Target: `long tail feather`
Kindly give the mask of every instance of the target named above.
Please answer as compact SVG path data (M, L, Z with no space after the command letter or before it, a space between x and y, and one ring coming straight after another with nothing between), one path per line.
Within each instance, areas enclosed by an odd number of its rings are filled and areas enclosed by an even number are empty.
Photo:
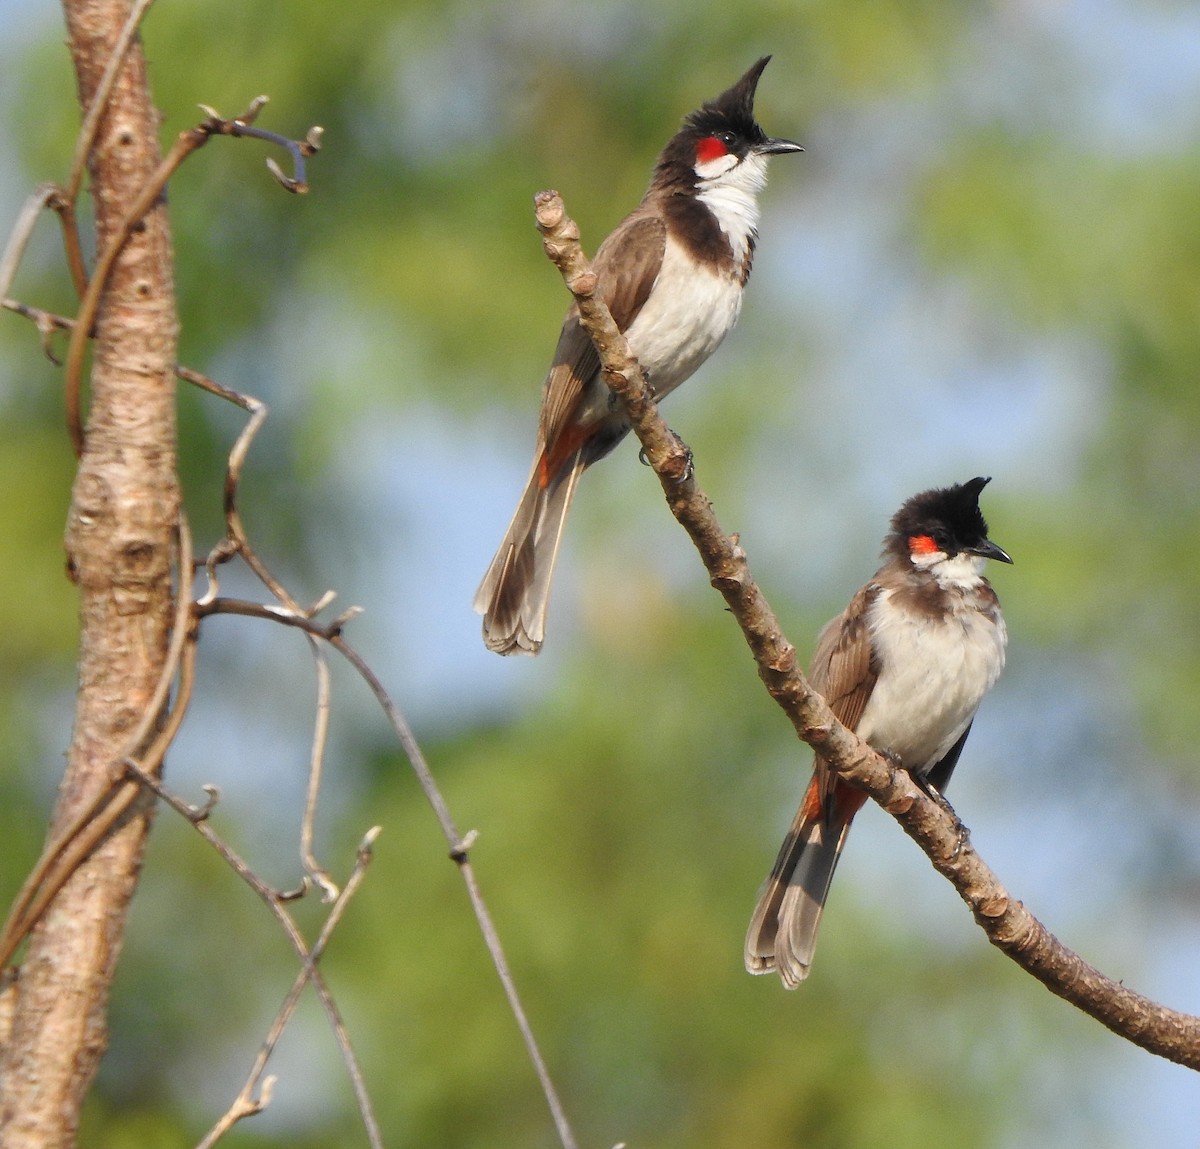
M853 816L862 803L862 793L845 786L848 801L835 800L828 811L819 800L815 777L779 852L774 867L762 889L747 932L744 957L747 970L755 975L777 970L786 988L794 988L808 976L813 958L819 925L829 889Z
M483 615L483 638L489 649L501 654L536 654L543 644L550 589L567 516L579 476L586 466L581 449L544 488L541 484L541 459L536 460L526 487L503 541L476 592L473 609Z

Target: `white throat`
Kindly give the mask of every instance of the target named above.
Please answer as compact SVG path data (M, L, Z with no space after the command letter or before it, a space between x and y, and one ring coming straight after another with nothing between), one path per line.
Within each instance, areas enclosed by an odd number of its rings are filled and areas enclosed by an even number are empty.
M756 232L759 215L757 195L766 185L767 157L751 152L739 162L732 156L724 156L710 162L697 164L695 169L698 177L697 198L711 210L719 225L730 241L735 260L739 262L743 259Z
M944 551L936 551L929 554L914 554L911 560L915 567L930 571L942 587L974 588L982 582L987 560L980 556L963 552L949 558Z

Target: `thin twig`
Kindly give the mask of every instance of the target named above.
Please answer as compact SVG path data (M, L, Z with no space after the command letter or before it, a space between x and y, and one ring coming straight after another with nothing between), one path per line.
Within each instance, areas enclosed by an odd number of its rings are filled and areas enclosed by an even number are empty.
M31 306L9 298L0 298L0 306L32 321L38 329L44 355L56 366L61 366L61 360L55 355L52 345L53 334L58 331L70 331L74 325L74 320Z
M382 1149L383 1141L367 1088L365 1079L350 1041L349 1032L333 997L316 967L316 961L365 875L365 871L372 858L373 845L382 829L377 826L368 830L359 844L355 864L344 888L339 895L313 948L312 956L306 960L306 969L325 1010L338 1043L372 1149Z
M277 145L288 151L292 157L294 168L292 177L287 177L272 158L267 158L266 163L267 168L284 189L296 194L305 194L309 190L306 176L305 159L315 155L320 149L324 129L319 126L311 127L303 141L292 140L277 133L250 126L268 101L268 97L264 95L256 98L241 116L231 120L224 120L212 109L204 105L200 105L214 122L221 125L220 132L236 138L241 137L257 138Z
M0 259L0 298L9 304L7 296L37 222L46 206L59 195L59 190L54 183L44 183L28 196L10 233L3 255Z
M317 940L310 950L302 952L303 965L293 981L259 1049L244 1086L228 1110L198 1144L196 1149L210 1149L237 1121L262 1111L269 1102L273 1077L263 1077L267 1064L296 1008L305 986L314 975L316 964L351 897L357 889L371 857L370 845L379 830L375 828L368 833L359 849L355 865L345 888L335 902ZM381 1145L377 1130L367 1126L372 1145ZM339 1013L337 1022L344 1032Z
M311 981L335 1034L372 1148L381 1149L383 1143L363 1075L342 1017L316 963L361 881L371 857L371 848L380 828L371 828L360 842L351 876L332 907L314 946L310 949L285 905L295 895L275 889L264 882L244 859L211 827L208 819L215 802L215 792L208 786L209 800L203 807L192 806L166 786L158 776L143 771L135 761L125 762L131 776L185 818L217 853L272 911L303 965L260 1050L245 1086L228 1110L200 1144L209 1147L237 1121L261 1111L269 1103L273 1079L260 1076L306 981Z
M267 409L260 401L229 389L204 376L196 375L190 380L205 389L242 407L252 416L229 454L225 487L227 545L213 549L208 561L209 589L195 604L196 619L225 613L265 619L302 630L309 637L328 641L351 663L372 690L391 723L450 846L450 853L460 870L480 929L555 1123L563 1149L576 1149L575 1138L522 1004L500 940L466 851L475 834L461 836L410 726L367 663L342 637L342 628L359 610L354 606L329 621L318 621L315 616L332 596L328 594L305 611L257 559L249 543L236 508L241 471L252 440L266 418ZM240 553L280 605L220 597L215 567ZM314 756L319 752L314 738Z
M937 870L952 882L991 941L1056 994L1075 1005L1119 1035L1160 1056L1200 1070L1200 1018L1166 1008L1100 973L1063 945L1008 892L975 851L954 812L930 800L908 777L841 724L798 669L796 653L754 580L737 537L726 535L694 477L690 453L658 415L639 365L596 290L597 279L579 244L579 231L555 191L535 197L536 218L547 251L576 299L582 322L595 343L608 384L624 405L647 459L658 476L673 514L689 533L709 573L712 584L723 595L752 652L764 685L789 717L800 738L813 747L839 776L869 793L924 850Z
M314 825L318 806L323 765L328 736L330 709L330 676L328 662L321 644L311 635L306 635L317 673L317 694L314 730L311 746L309 774L305 806L300 833L300 851L301 861L306 873L321 888L324 901L331 902L338 898L338 887L316 859L313 849Z
M217 597L197 605L197 615L228 614L261 618L297 628L323 639L340 652L371 689L392 726L449 845L451 857L460 870L477 922L545 1097L564 1149L576 1149L575 1137L524 1008L498 934L469 858L469 849L475 838L474 830L464 836L459 831L418 742L407 721L369 665L342 635L343 616L328 624L266 604Z
M575 1139L520 998L498 934L469 859L468 850L475 836L473 831L465 838L460 835L416 738L403 714L392 700L371 668L339 633L329 639L330 644L340 651L369 686L386 714L450 846L450 855L457 865L466 885L477 921L544 1093L564 1149L575 1149Z
M301 607L259 557L251 545L237 508L238 490L244 465L253 441L268 417L269 410L266 404L255 397L235 391L198 372L178 367L177 372L182 379L244 409L251 416L229 451L223 493L223 503L226 522L227 544L214 549L207 563L212 594L216 593L215 566L240 555L255 575L279 602L296 613L302 613Z

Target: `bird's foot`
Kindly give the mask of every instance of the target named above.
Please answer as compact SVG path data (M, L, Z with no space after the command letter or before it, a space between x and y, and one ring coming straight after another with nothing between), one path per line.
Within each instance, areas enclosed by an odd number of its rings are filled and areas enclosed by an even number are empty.
M672 429L668 428L668 432L674 441L674 448L671 461L670 476L677 483L684 483L690 481L694 474L694 456L689 446Z
M689 446L669 427L668 431L674 442L663 473L674 482L681 483L689 481L694 476L694 456ZM643 465L651 466L644 447L639 452L638 458Z
M969 831L959 817L954 809L937 787L932 784L926 776L916 772L910 772L910 776L919 789L953 819L957 842L950 856L951 861L956 860L962 852L969 840Z
M930 799L947 812L956 817L953 808L937 787L931 782L927 776L916 771L910 771L910 776L919 789Z

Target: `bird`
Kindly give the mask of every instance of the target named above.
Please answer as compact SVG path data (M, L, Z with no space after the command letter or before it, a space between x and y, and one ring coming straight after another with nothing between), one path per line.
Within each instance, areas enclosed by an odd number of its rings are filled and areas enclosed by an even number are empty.
M825 698L838 719L874 748L905 768L921 787L935 796L942 795L963 749L981 700L998 680L1005 662L1007 633L998 598L984 574L988 559L1011 564L1012 558L990 539L978 499L989 478L977 477L961 484L927 490L908 499L892 518L883 546L881 567L819 635L808 679ZM810 782L754 910L745 941L745 965L750 974L777 971L786 988L796 988L809 974L823 908L853 818L867 795L838 778L818 754Z
M716 349L737 321L755 249L759 213L757 197L765 186L768 156L804 151L797 142L766 136L753 115L758 80L771 57L763 56L728 90L689 114L659 155L649 187L640 203L601 243L593 263L601 297L635 354L657 401L683 383ZM481 615L485 646L500 654L536 654L543 644L551 583L569 507L582 471L611 452L629 430L629 422L601 376L598 355L573 305L566 316L544 385L532 469L512 521L476 593L473 608Z

